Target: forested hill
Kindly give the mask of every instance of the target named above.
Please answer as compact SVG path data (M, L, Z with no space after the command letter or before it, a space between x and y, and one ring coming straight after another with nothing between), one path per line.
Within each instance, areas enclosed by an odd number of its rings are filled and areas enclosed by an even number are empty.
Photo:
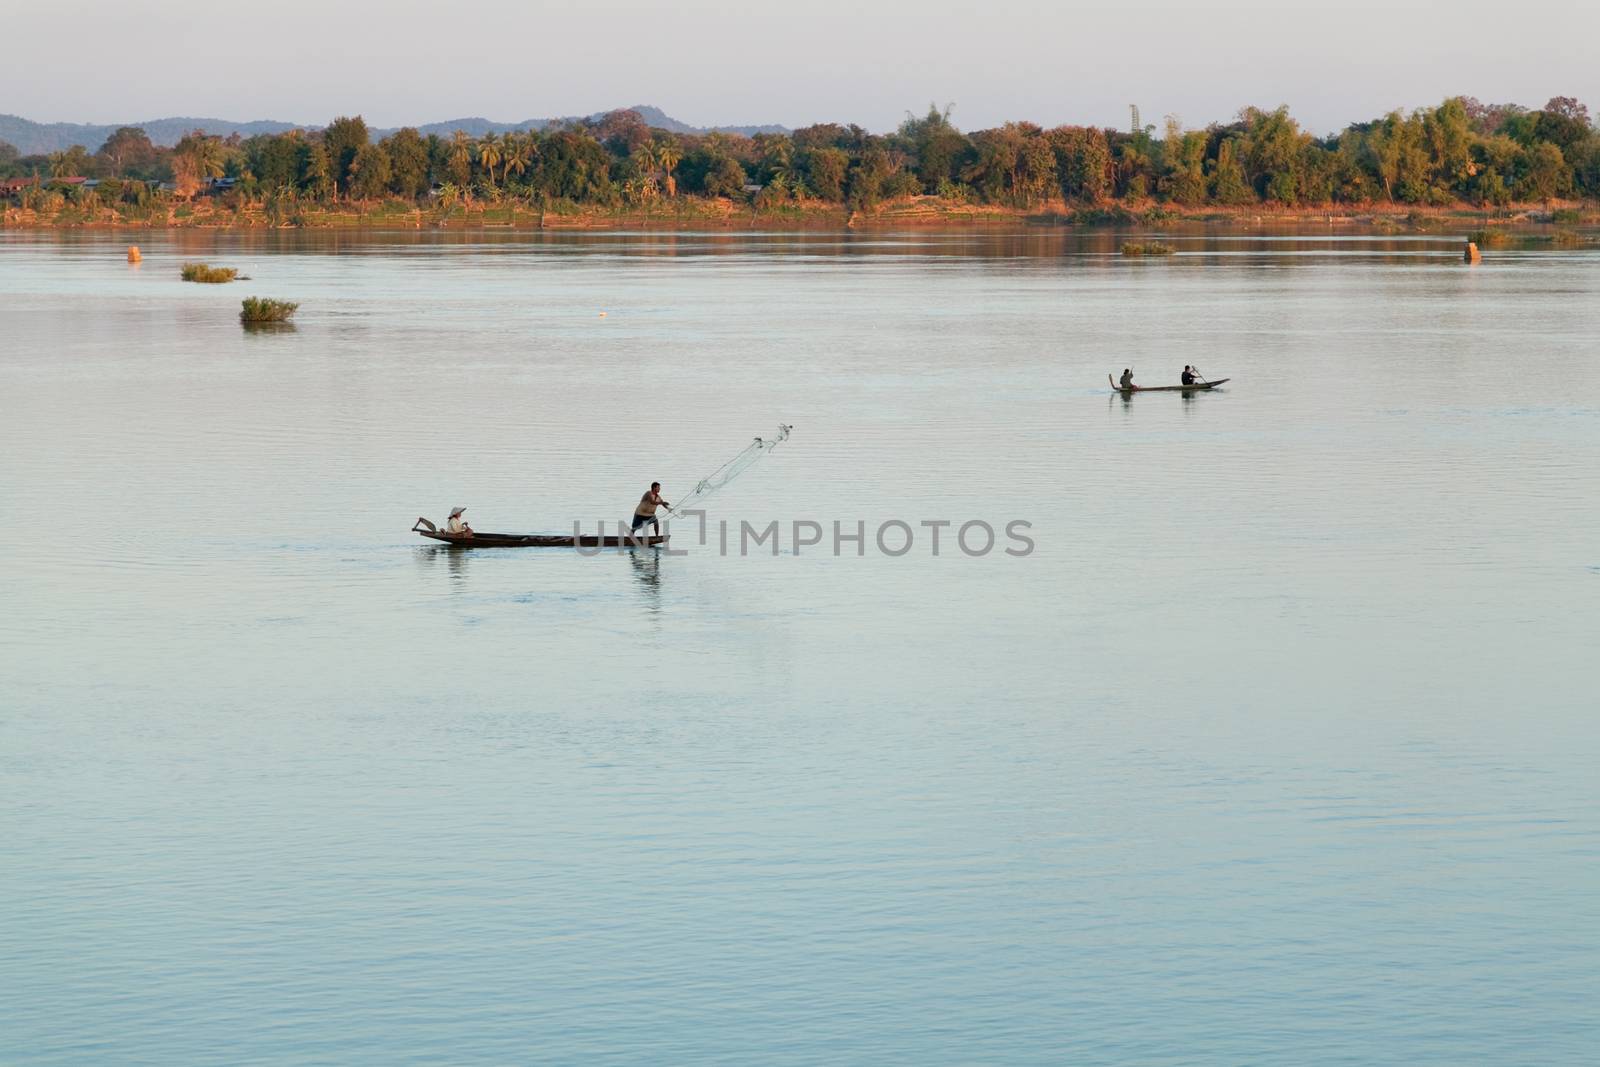
M515 123L502 123L478 117L460 118L413 127L424 136L434 134L447 138L458 130L476 138L491 133L542 131L550 128L580 123L593 125L604 119L609 112L598 112L587 116L565 116L556 118L530 119ZM670 133L692 135L703 135L714 132L752 137L758 134L789 134L789 128L777 124L697 127L671 117L655 106L637 105L626 110L636 113L647 126ZM398 128L372 130L373 135L381 138L396 132Z
M0 113L0 140L13 146L23 155L48 154L80 145L93 151L121 126L136 126L143 128L153 143L165 147L172 147L185 135L197 129L212 135L226 137L236 132L242 137L278 133L296 128L296 124L266 120L243 122L201 117L172 117L139 122L104 125L71 123L39 123L14 115Z
M269 120L241 121L196 117L177 117L104 125L69 123L37 123L16 115L0 114L0 141L14 146L21 155L46 155L80 145L93 152L120 127L142 127L154 145L171 148L184 136L198 129L207 134L226 138L237 132L242 138L308 127L299 124ZM415 127L425 136L432 133L447 137L459 129L476 138L492 132L540 130L577 121L594 121L606 113L592 115L537 119L508 123L474 117L454 119ZM775 125L696 127L675 119L653 106L632 107L649 126L674 133L701 134L716 131L752 136L758 133L788 133L784 127ZM372 131L379 138L395 131L382 129Z

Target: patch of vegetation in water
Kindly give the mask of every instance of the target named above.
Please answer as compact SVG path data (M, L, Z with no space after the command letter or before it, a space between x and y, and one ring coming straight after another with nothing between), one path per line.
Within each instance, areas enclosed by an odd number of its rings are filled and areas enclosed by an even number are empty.
M1491 229L1482 229L1469 233L1467 240L1481 248L1496 248L1505 247L1512 243L1513 235L1503 230Z
M238 271L232 268L214 267L204 263L186 263L181 266L181 276L183 281L216 284L230 282L238 278Z
M1158 242L1125 242L1120 249L1123 256L1166 256L1174 254L1176 250L1171 246Z
M254 297L243 299L240 319L245 325L268 323L284 323L289 321L298 308L299 303Z

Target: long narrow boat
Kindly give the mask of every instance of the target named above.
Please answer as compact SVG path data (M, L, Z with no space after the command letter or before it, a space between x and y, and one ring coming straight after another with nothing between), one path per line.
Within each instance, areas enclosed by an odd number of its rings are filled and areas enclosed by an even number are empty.
M588 535L516 534L481 532L458 534L439 529L425 519L419 519L412 529L424 537L462 548L495 547L550 547L589 548L650 547L667 543L667 536Z
M1120 387L1112 376L1108 374L1108 381L1111 385L1112 391L1126 395L1136 392L1165 391L1193 392L1210 390L1231 380L1226 378L1208 382L1198 382L1191 385L1183 385L1134 387L1127 389Z

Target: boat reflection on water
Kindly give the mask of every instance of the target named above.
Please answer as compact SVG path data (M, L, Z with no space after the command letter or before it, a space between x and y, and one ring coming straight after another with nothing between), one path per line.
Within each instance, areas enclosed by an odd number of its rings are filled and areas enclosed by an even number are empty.
M658 613L661 609L661 549L657 547L629 548L626 553L631 567L636 589L640 591L651 613Z
M466 561L471 553L453 549L447 545L418 546L415 550L415 557L422 566L431 567L443 560L451 580L459 582L465 577L467 566Z
M598 553L580 553L575 549L553 549L549 551L560 554L570 552L585 560L598 559L616 559L619 555L627 559L635 588L642 592L652 612L660 609L662 549L657 545L623 549L608 549ZM456 546L442 545L418 546L415 550L415 558L422 569L430 569L442 562L451 581L453 591L459 591L471 565L469 561L480 557L482 552L466 551Z

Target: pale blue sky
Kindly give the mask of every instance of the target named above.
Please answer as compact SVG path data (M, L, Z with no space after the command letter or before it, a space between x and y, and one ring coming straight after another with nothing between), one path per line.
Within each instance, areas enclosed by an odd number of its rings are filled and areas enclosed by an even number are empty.
M1538 106L1554 94L1575 95L1600 111L1600 1L1362 0L1299 6L1280 0L1150 0L1138 5L1027 2L810 0L805 3L613 2L523 0L346 2L281 0L269 5L95 0L85 8L0 0L0 110L43 121L109 122L181 115L323 123L334 114L358 112L384 126L479 115L503 121L581 113L647 102L695 124L849 122L882 131L930 101L954 102L956 123L970 130L1010 119L1124 125L1133 102L1152 123L1173 112L1191 126L1228 118L1243 105L1288 103L1307 126L1322 133L1395 107L1410 108L1459 93Z

